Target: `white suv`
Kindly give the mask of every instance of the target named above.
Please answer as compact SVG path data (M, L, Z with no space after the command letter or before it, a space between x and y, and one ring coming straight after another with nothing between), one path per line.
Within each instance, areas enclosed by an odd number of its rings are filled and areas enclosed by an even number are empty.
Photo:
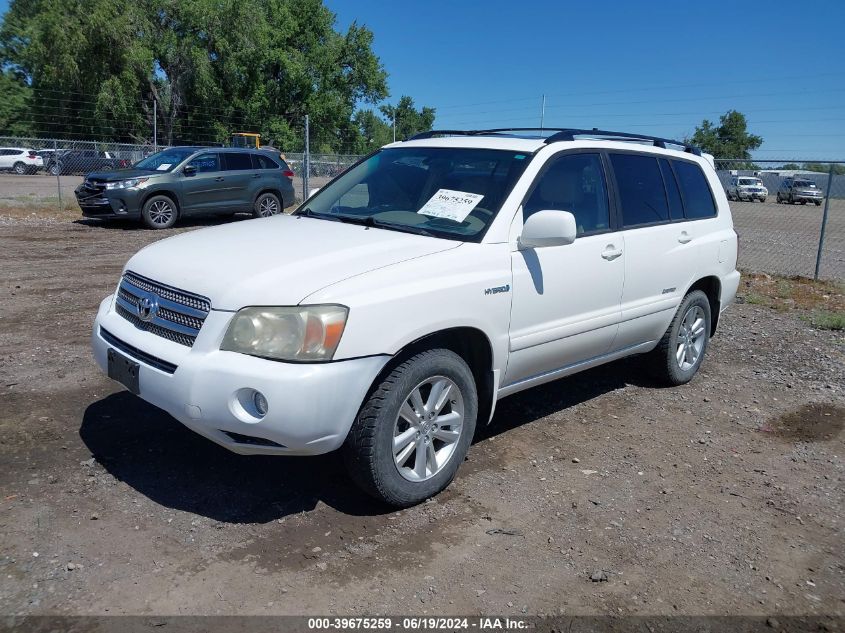
M692 148L667 149L668 140L598 131L561 130L546 138L499 131L430 133L387 146L354 165L306 201L293 215L248 221L186 233L148 246L129 260L115 294L102 301L93 329L93 355L108 375L212 441L241 454L313 455L342 448L352 476L366 491L396 506L412 505L446 488L464 459L477 426L490 422L497 399L621 357L647 353L656 377L673 386L688 382L700 367L721 312L732 302L738 285L737 244L728 202L709 158Z
M43 159L33 149L19 148L0 148L0 170L9 170L20 175L36 173L39 169L43 167Z

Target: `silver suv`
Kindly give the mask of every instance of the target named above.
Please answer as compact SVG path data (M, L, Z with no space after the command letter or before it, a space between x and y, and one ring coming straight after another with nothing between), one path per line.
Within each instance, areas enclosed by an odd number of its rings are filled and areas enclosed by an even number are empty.
M820 206L824 197L822 193L814 182L806 179L789 177L783 180L779 187L777 194L777 203L787 202L791 204L798 202L805 204L812 201L816 206Z
M762 181L758 177L742 176L737 176L732 178L728 187L726 190L726 194L729 200L741 201L746 200L752 202L756 200L763 202L767 200L768 191L763 185Z

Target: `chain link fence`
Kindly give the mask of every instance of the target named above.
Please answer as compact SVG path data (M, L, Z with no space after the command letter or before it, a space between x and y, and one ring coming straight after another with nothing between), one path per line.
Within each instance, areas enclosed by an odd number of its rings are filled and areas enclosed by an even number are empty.
M739 237L739 268L745 271L833 279L845 279L845 162L795 162L787 160L754 160L716 159L716 170L720 181L730 201L735 229Z
M73 192L86 174L96 171L108 171L129 167L144 158L167 147L163 145L115 143L109 142L0 136L0 208L9 206L56 207L65 210L78 209ZM358 154L326 154L282 153L296 176L299 200L306 198L305 183L307 179L311 189L320 187L360 159ZM311 167L306 177L306 166ZM210 146L206 143L197 145Z
M729 198L735 227L740 239L739 267L743 271L845 280L845 162L798 162L787 160L761 160L717 159L715 167L721 184ZM71 213L78 212L74 192L86 173L127 167L165 147L152 145L0 136L0 212L6 207L28 207L34 210L57 208ZM320 187L362 158L355 154L284 153L285 158L295 174L298 199L305 199L309 189Z

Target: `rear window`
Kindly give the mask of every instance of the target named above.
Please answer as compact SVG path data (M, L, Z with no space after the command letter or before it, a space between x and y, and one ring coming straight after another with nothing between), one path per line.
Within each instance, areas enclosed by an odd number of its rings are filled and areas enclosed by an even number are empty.
M278 169L279 166L274 160L267 156L258 154L252 154L253 161L256 169Z
M249 153L224 153L224 169L229 170L253 170L251 158Z
M668 221L670 216L664 184L656 157L628 154L609 154L613 168L619 193L623 224L625 228Z
M716 208L713 196L702 169L696 164L687 161L673 160L673 167L678 179L678 183L683 197L686 216L687 219L692 220L712 217L716 216Z

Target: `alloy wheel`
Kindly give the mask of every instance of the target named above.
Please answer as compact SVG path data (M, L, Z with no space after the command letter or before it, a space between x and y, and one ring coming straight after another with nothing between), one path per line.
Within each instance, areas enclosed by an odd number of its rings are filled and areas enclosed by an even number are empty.
M259 213L261 217L268 217L279 213L279 206L277 200L271 196L264 196L259 203Z
M171 222L175 211L171 204L164 200L156 200L151 205L149 209L149 215L151 223L161 226L165 226Z
M688 371L697 363L702 353L706 339L706 319L704 310L698 304L689 308L682 319L677 336L676 349L676 361L682 371Z
M404 400L394 425L392 450L395 464L401 476L409 481L418 482L427 480L441 472L454 454L462 435L464 422L464 406L463 395L455 382L445 376L436 376L427 379L414 387Z

